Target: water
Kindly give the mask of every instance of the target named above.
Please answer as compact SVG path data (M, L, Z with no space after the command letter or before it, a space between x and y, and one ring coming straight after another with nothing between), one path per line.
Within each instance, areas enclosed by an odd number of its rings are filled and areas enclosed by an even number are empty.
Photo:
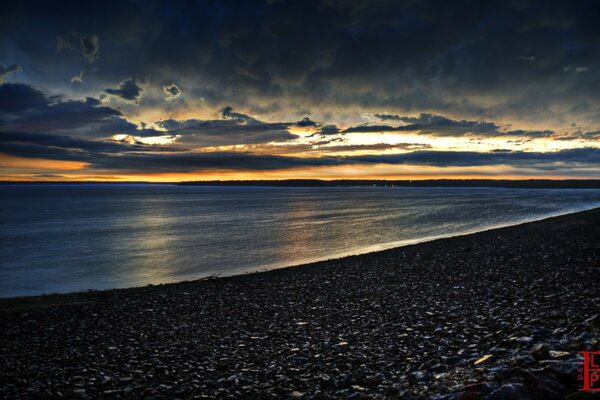
M0 297L145 285L198 278L217 273L228 275L284 266L383 249L433 238L475 231L600 206L600 190L463 188L307 188L225 187L182 187L166 185L37 185L35 186L0 186Z

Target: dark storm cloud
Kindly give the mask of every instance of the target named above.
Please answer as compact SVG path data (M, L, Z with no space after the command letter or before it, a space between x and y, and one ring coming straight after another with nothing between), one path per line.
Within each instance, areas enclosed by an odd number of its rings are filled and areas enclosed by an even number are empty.
M87 59L90 64L94 62L99 56L99 40L98 36L91 34L86 34L80 38L80 43L83 55ZM62 50L58 45L64 43L59 40L57 43L57 49Z
M44 106L31 109L10 119L7 125L10 128L27 128L32 131L39 132L58 132L76 129L81 129L85 130L92 129L98 125L107 123L110 124L118 121L122 121L120 112L109 107L101 106L98 100L91 98L87 98L83 101L71 100L54 102ZM133 126L126 124L130 128Z
M102 39L103 56L95 62L100 68L96 78L105 85L132 76L151 76L154 82L183 77L190 86L185 95L202 97L211 104L231 103L247 109L263 107L265 103L292 99L308 106L352 105L373 108L460 114L474 119L513 115L520 118L568 118L553 110L566 110L586 102L596 106L600 100L600 55L598 51L600 2L569 2L457 1L443 4L438 1L381 1L366 5L360 2L330 1L271 2L267 1L236 2L206 1L175 4L158 0L145 2L143 8L133 1L87 3L63 1L60 6L46 2L31 7L5 6L0 32L5 39L0 54L18 46L22 55L16 62L29 69L33 64L49 64L56 37L69 31L92 32ZM97 54L97 45L89 34L84 46L87 55ZM598 113L582 111L576 115L600 123ZM44 36L53 43L42 46ZM66 57L63 69L69 68Z
M129 79L125 81L120 83L118 88L108 88L104 89L105 93L115 96L127 101L136 102L142 97L143 89L137 81L133 79Z
M131 154L121 157L112 157L106 156L95 160L93 167L96 168L125 170L139 172L161 171L186 172L197 170L212 170L216 169L237 170L272 170L301 167L377 164L390 165L413 165L443 167L495 166L503 165L550 171L564 168L564 164L579 166L598 167L600 163L600 149L587 148L545 153L529 153L525 152L497 153L421 151L392 155L305 158L225 152L203 153L157 154Z
M199 170L212 170L216 169L239 170L272 170L311 166L321 166L340 165L339 161L333 158L316 158L307 160L302 158L271 155L256 155L245 153L216 152L208 153L186 153L162 155L158 154L140 154L123 157L104 157L96 160L93 167L104 169L116 169L134 172L158 172L162 171L181 172L187 172Z
M308 117L296 122L264 122L248 115L236 111L230 106L225 106L219 114L222 119L210 120L202 120L198 119L180 120L169 119L169 120L158 121L156 124L165 129L170 133L177 134L207 135L212 136L240 134L251 138L253 134L257 136L251 141L246 143L258 143L263 141L280 140L289 140L297 138L298 136L290 133L288 129L293 126L309 128L320 126L320 123L312 121ZM268 138L259 138L263 133L267 133Z
M288 132L291 127L311 128L318 129L322 124L305 117L296 122L264 122L246 114L235 111L231 106L225 106L220 113L221 119L209 120L192 119L186 120L165 120L157 122L157 125L166 130L166 134L178 136L178 144L199 147L247 144L257 144L273 142L283 142L296 139L300 136ZM332 134L338 129L334 126L324 127L326 134Z
M564 163L582 167L597 167L600 163L600 149L587 149L567 150L549 153L509 153L505 154L493 153L417 151L402 154L344 157L322 157L314 158L268 155L257 155L248 153L220 152L197 153L193 152L167 153L130 153L118 156L107 153L90 156L84 154L75 158L71 152L64 156L64 149L58 149L60 155L65 159L90 162L92 168L114 170L139 173L164 172L187 172L203 170L272 170L308 167L353 165L414 165L444 167L467 167L471 166L504 165L529 168L533 170L559 170Z
M271 123L261 121L242 113L236 112L231 106L225 106L220 113L221 119L209 120L192 119L186 120L166 120L160 121L156 124L166 130L167 134L180 136L178 143L191 145L199 147L204 146L217 146L241 144L250 144L265 143L275 141L287 141L297 139L297 135L291 134L288 130L289 126L297 125L297 123L279 122Z
M147 150L153 148L148 146L139 146L135 145L127 146L123 146L117 142L97 141L88 141L61 135L42 134L22 132L0 132L0 143L4 144L11 143L19 143L61 148L84 151L111 152L121 152L139 150Z
M93 141L74 138L69 136L45 134L22 132L6 132L0 131L0 153L8 154L19 157L49 159L54 160L83 161L81 162L93 163L96 158L107 154L117 156L129 153L129 152L152 151L158 152L163 151L174 151L168 148L135 144L128 144L111 141Z
M25 84L4 83L0 87L0 130L13 130L37 133L69 133L76 136L85 137L105 137L117 134L127 134L134 135L142 132L146 136L160 136L161 132L146 129L138 130L136 125L126 120L120 111L103 105L99 100L89 97L84 100L65 100L60 96L48 96L41 91Z
M405 125L396 126L386 125L361 125L352 127L345 129L343 133L353 133L404 132L415 131L421 134L435 136L462 136L466 135L476 137L497 137L510 136L540 138L553 136L554 132L550 130L539 131L533 130L502 130L501 127L491 122L483 121L453 120L444 116L428 114L421 114L416 117L385 114L374 114L374 116L383 121L393 121L405 123Z
M42 92L28 85L20 83L7 83L0 85L0 113L17 113L48 105L50 101ZM0 116L0 122L3 120L2 116Z
M398 164L421 165L444 167L461 167L495 165L505 165L523 167L539 168L545 166L545 168L552 167L558 169L562 168L560 164L584 165L600 167L600 148L580 148L549 152L491 152L487 153L479 152L451 151L417 151L409 153L386 155L360 156L348 158L356 162L365 163Z

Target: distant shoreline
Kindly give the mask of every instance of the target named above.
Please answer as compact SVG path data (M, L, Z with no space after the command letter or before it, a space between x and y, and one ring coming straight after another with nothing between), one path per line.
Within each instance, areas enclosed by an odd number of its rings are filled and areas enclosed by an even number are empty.
M148 182L144 181L130 182L95 181L0 181L0 185L146 185L212 186L251 187L410 187L421 188L432 187L463 188L478 187L522 189L600 189L600 179L566 179L562 180L540 179L517 180L487 179L442 179L420 180L330 180L308 179L288 179L286 180L222 180L174 182Z

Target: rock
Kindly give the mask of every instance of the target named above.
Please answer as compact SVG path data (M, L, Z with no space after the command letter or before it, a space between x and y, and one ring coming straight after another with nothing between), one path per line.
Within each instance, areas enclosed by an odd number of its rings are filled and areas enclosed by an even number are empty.
M460 362L461 360L461 358L456 356L451 356L443 358L445 364L450 365L454 365Z
M536 365L536 361L532 356L528 355L520 355L522 356L517 356L512 358L511 361L516 365L520 367L530 367Z
M461 387L458 391L465 392L475 392L484 394L488 394L497 388L493 384L486 382L478 382L480 383L475 383Z
M493 375L496 380L503 380L510 375L513 368L510 367L506 365L497 365L499 366L495 366L488 368L487 372Z
M529 355L536 360L541 360L550 358L550 348L548 344L544 343L540 343L536 345L529 351Z
M487 361L488 360L494 356L490 354L486 355L484 355L484 356L478 359L474 362L474 365L478 365Z
M431 381L432 377L432 375L426 372L418 371L417 371L410 373L407 377L408 381L414 384L415 383L425 383Z
M592 326L598 326L596 325L600 324L600 314L596 314L591 317L587 318L584 322L585 323Z
M549 356L554 359L566 359L571 357L571 353L564 351L549 351Z
M527 336L523 336L521 337L511 337L510 339L511 341L515 341L519 343L529 343L533 342L534 339L531 337Z
M509 383L502 386L483 399L486 400L533 400L527 389L525 385L517 383Z
M566 387L558 382L553 380L547 379L543 379L536 376L530 375L526 380L526 385L529 391L534 398L552 400L558 400L563 398L567 391Z
M460 391L462 392L457 392L448 394L443 396L434 397L432 400L479 400L483 397L482 393L478 392Z
M443 364L436 364L429 368L429 372L430 371L433 373L439 373L443 372L447 370L447 366Z
M541 372L542 374L552 376L556 381L565 386L570 387L576 385L576 379L577 375L578 365L576 361L550 360L543 363L544 367Z

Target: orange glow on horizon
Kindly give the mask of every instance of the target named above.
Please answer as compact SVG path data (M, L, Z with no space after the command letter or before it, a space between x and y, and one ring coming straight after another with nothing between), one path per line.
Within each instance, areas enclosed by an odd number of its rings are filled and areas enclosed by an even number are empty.
M15 169L24 170L22 169L31 170L58 170L62 171L67 170L80 170L86 168L88 164L84 162L76 161L54 160L35 158L25 158L8 155L9 154L0 153L0 177L8 170Z
M416 180L441 179L583 179L579 175L542 175L505 166L463 167L442 167L399 165L353 165L347 166L308 167L267 171L239 171L223 170L201 171L183 173L177 172L148 174L120 173L113 171L100 171L96 174L70 172L48 177L22 173L1 176L1 179L11 181L71 181L136 182L175 182L198 181L239 180L266 180L311 179L332 180L343 179L352 180L356 179L381 180Z

